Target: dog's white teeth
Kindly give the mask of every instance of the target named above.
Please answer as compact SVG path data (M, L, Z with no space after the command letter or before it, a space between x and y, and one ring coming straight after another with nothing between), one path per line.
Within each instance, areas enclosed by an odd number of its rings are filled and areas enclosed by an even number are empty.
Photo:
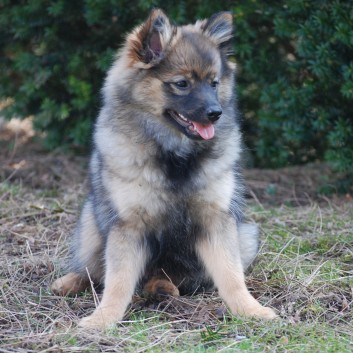
M178 114L179 116L182 120L187 122L189 120L187 119L182 115L179 113Z

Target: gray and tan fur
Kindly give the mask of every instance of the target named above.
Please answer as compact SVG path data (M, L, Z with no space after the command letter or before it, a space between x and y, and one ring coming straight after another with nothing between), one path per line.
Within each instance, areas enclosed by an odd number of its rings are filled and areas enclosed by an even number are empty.
M269 319L276 316L272 309L263 307L249 293L244 282L244 270L254 259L258 247L256 226L242 223L243 197L238 165L241 149L241 138L237 122L234 97L234 75L235 65L227 60L232 32L232 16L226 12L213 15L210 19L179 27L173 26L161 10L152 10L148 20L127 36L125 44L108 74L103 90L103 106L95 126L93 151L90 166L90 191L73 238L71 272L54 282L52 289L59 294L75 293L88 287L88 274L93 281L104 285L103 298L94 313L81 320L80 325L86 327L104 327L122 319L136 287L141 284L147 291L175 295L210 289L214 284L232 313Z

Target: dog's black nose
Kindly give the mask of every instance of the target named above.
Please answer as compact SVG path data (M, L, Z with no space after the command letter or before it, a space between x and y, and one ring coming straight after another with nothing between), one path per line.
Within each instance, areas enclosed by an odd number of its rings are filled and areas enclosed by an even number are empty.
M221 111L220 107L212 107L207 110L207 116L210 121L213 122L217 121L220 117L222 113L222 109Z

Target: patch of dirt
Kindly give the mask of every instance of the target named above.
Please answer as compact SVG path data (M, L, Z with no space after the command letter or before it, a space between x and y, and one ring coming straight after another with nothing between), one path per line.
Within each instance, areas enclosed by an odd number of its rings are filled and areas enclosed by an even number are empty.
M335 173L327 163L313 163L302 166L294 166L275 170L271 169L248 169L244 170L244 176L248 189L248 196L261 205L284 205L288 206L299 207L312 204L313 202L321 204L326 204L332 202L337 203L353 201L353 188L351 187L350 191L343 194L337 193L337 183L342 176Z
M17 183L37 189L65 189L66 186L71 186L78 183L82 183L85 179L87 164L88 160L87 156L80 156L47 151L40 145L31 127L30 120L20 121L16 120L3 125L0 129L0 182L6 181L13 183Z

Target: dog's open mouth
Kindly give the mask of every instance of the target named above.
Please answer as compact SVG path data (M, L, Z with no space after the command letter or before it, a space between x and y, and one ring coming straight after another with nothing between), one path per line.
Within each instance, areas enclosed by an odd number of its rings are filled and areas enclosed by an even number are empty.
M177 122L180 127L182 127L185 133L193 137L200 137L205 140L208 140L213 138L215 133L215 130L213 124L211 123L205 125L198 122L192 121L188 119L184 116L181 114L177 112L172 110L168 110L167 112L169 116L173 118L173 120Z

